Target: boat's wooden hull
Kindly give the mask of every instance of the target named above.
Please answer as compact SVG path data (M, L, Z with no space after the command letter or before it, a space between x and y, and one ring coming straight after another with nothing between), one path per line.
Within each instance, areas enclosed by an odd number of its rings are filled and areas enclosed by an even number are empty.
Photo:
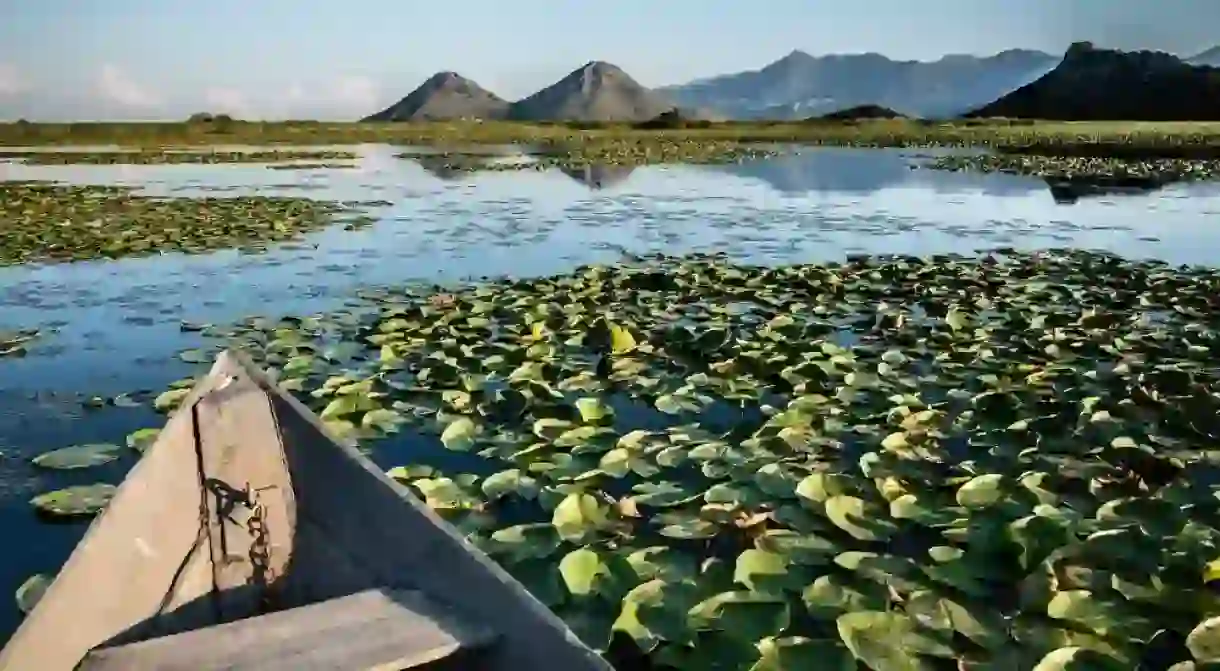
M280 390L240 354L227 351L169 421L160 436L128 476L105 512L97 518L39 603L0 654L0 671L56 671L73 669L92 650L189 632L236 620L378 590L414 591L496 636L469 669L578 671L610 668L541 603L417 499L350 446L330 438L307 408ZM321 664L309 668L354 668Z

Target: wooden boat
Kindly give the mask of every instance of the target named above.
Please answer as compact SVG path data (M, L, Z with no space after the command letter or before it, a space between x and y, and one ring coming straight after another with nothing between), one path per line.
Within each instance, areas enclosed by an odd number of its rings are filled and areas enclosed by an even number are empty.
M93 524L47 591L0 654L0 671L270 670L375 669L382 671L421 668L503 671L609 671L612 666L583 644L561 621L496 564L352 447L328 437L317 418L240 354L228 350L190 394Z

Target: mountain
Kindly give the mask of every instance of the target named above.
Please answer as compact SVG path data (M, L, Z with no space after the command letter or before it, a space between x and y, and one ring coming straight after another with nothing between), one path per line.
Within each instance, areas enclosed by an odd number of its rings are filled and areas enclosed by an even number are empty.
M876 53L816 56L797 50L759 70L723 75L656 90L683 106L707 108L734 118L799 118L820 115L840 109L869 104L887 107L909 116L952 116L986 103L1041 76L1054 67L1059 58L1039 51L1012 49L992 56L948 55L936 61L896 61Z
M971 117L1034 118L1056 120L1201 121L1220 120L1220 69L1191 65L1168 53L1148 51L1129 52L1096 48L1089 42L1079 42L1071 46L1058 66L1041 78L967 114Z
M557 120L604 121L643 121L655 118L674 107L673 102L640 84L618 67L605 62L595 61L582 66L555 83L511 105L507 117L517 120L532 121Z
M866 104L835 111L824 115L819 118L826 120L840 121L870 119L893 119L906 118L903 114L882 106L871 104Z
M1220 67L1220 46L1216 46L1187 59L1186 60L1188 64L1214 67Z
M408 95L386 109L367 117L362 121L392 121L437 120L462 118L495 119L504 117L510 105L507 101L481 87L473 81L453 72L441 72L432 76Z

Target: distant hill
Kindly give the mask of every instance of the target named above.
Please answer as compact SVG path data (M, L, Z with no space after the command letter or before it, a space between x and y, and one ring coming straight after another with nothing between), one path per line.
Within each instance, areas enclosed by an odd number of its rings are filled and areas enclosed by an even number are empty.
M1220 67L1220 46L1216 46L1189 58L1185 60L1192 65L1198 65L1214 67Z
M364 119L364 121L416 121L466 118L479 119L502 119L508 111L509 102L483 88L473 81L453 72L441 72L434 75L405 97L389 107Z
M1128 52L1096 48L1089 42L1079 42L1070 47L1059 66L1037 80L969 113L969 117L1000 117L1063 120L1199 121L1220 120L1220 69L1191 65L1171 54L1150 51Z
M866 104L835 111L816 118L827 120L846 120L869 119L892 119L905 118L905 115L886 107L870 104Z
M575 70L554 84L512 104L508 111L508 117L516 120L533 121L556 120L602 121L643 121L653 119L675 107L673 102L640 84L616 65L595 60Z
M656 90L682 106L709 109L732 118L748 119L755 118L794 119L819 115L841 109L869 104L887 107L907 115L931 117L954 116L989 102L1045 74L1057 64L1060 58L1038 51L1012 49L987 57L948 55L936 61L896 61L876 53L816 56L797 50L758 70L723 75Z

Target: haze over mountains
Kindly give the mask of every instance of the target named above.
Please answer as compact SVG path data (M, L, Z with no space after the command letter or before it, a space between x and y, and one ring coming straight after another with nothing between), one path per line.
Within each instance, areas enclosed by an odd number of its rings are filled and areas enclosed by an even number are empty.
M816 56L797 50L758 70L724 75L658 90L682 105L706 107L734 118L788 119L815 116L858 105L873 104L883 106L907 115L936 117L956 115L992 101L1010 91L1041 76L1058 64L1059 57L1038 51L1010 50L987 57L952 54L930 62L892 60L877 53Z
M535 121L645 121L678 107L686 118L802 119L860 106L880 106L908 116L939 118L985 115L1028 116L1023 110L1033 104L996 106L1005 97L1038 84L1038 91L1059 90L1054 96L1063 109L1043 118L1073 118L1074 110L1114 103L1134 89L1156 96L1173 89L1178 111L1157 111L1165 101L1156 99L1092 112L1090 118L1158 119L1189 118L1185 100L1214 94L1209 78L1186 73L1220 65L1220 45L1184 60L1164 53L1099 50L1082 62L1077 44L1063 57L1032 50L1012 49L990 56L948 55L934 61L896 61L876 53L816 56L797 50L758 70L721 75L679 85L648 89L615 65L600 61L588 62L554 84L512 103L454 72L438 73L395 104L366 118L370 121L398 121L466 118ZM1067 98L1094 98L1111 102L1066 104ZM1115 116L1121 109L1144 116ZM1069 74L1084 66L1088 73Z

